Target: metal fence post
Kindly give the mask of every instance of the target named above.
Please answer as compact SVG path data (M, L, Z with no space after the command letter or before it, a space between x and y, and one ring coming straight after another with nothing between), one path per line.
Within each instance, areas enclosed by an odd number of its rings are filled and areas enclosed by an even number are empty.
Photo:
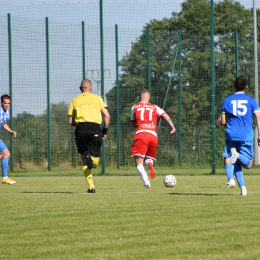
M215 61L214 58L214 4L213 0L211 0L211 8L210 6L211 14L211 85L212 87L211 92L212 112L212 174L215 174L216 169L215 152L215 87L214 68Z
M48 170L51 171L51 141L50 122L50 77L49 58L49 30L48 17L46 17L46 60L47 78L47 122L48 140Z
M182 144L181 135L181 115L182 117L181 108L182 99L181 96L181 30L178 31L179 41L179 131L178 135L179 147L179 164L181 167L181 148Z
M258 38L257 31L257 23L256 6L256 2L257 1L253 0L253 22L254 40L254 84L255 94L255 98L258 104L259 104L258 89L258 59L257 40L257 36ZM256 126L255 130L254 139L254 152L255 156L254 159L254 163L255 165L259 165L260 158L259 157L258 138L258 129Z
M147 25L146 29L147 37L147 86L150 93L150 104L152 101L151 85L150 78L150 37L149 28Z
M10 114L10 127L13 131L13 118L12 99L12 42L11 23L11 15L9 12L8 17L8 37L9 55L9 94L11 98L10 107L9 106ZM10 135L10 155L11 153L10 162L10 171L13 172L13 165L14 161L13 154L13 135Z
M117 168L120 169L120 130L120 126L119 109L119 69L118 71L119 65L118 48L118 25L115 25L115 31L116 55L116 96L117 114Z
M200 126L198 126L198 163L200 166L200 156L201 158L200 149Z
M83 20L82 22L82 65L83 75L83 79L86 79L85 74L86 73L85 66L85 25Z
M100 42L101 60L101 96L103 99L104 101L104 59L103 42L103 0L100 0ZM102 175L105 175L105 142L103 139L102 144ZM104 118L103 121L104 123Z
M39 163L39 132L38 128L39 128L37 123L36 128L36 164L38 167Z

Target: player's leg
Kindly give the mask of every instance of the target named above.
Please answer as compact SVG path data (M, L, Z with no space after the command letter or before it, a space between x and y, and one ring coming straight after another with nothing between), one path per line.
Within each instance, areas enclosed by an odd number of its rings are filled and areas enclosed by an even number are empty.
M231 154L231 147L235 146L237 144L233 141L228 141L227 139L223 155L224 159L225 171L228 179L228 183L226 184L225 188L231 188L235 187L236 184L234 179L233 170L233 163L232 165L230 160Z
M89 168L89 169L96 168L97 168L99 163L100 151L102 144L102 132L98 133L90 131L88 131L84 136L84 155L83 166L85 166Z
M93 163L93 167L91 168L97 168L99 163L99 157L94 157L92 154L91 158L92 156ZM85 155L83 155L82 160L83 168L88 168L88 166L86 164L86 159Z
M247 156L237 152L236 148L231 148L231 154L232 152L231 159L231 163L233 164L237 161L245 168L249 169L250 168L251 168L253 161L253 160L248 158Z
M13 184L17 182L13 180L11 180L8 176L8 167L10 155L10 153L9 151L3 142L0 139L0 151L2 158L1 162L2 172L2 184Z
M148 176L146 172L143 164L144 162L144 158L146 154L148 147L146 139L147 138L147 134L143 133L138 133L140 134L136 134L134 138L134 141L131 148L131 156L134 157L136 165L137 170L141 178L145 185L144 188L151 188L151 185Z
M151 186L148 176L146 172L143 164L144 162L144 158L140 156L134 156L135 161L137 170L140 176L140 177L144 183L145 184L144 188L151 188Z
M231 163L229 158L225 158L224 161L225 167L225 171L228 179L228 183L226 184L225 188L234 188L236 185L234 178L233 171L233 165Z
M97 167L99 163L99 157L95 157L94 155L90 155L92 154L88 151L86 152L85 150L84 154L84 158L82 158L83 166L85 166L90 169L94 168L98 168Z
M88 183L90 188L88 189L87 193L95 193L95 187L93 183L91 168L95 166L96 168L98 164L98 159L94 159L94 161L91 157L91 167L89 168L87 164L87 159L85 155L86 149L86 147L89 147L91 139L89 137L88 129L88 125L84 124L79 124L76 129L75 132L76 146L77 144L78 151L81 155L82 162L83 166L83 172ZM100 151L101 144L99 145L99 149Z
M249 169L250 169L253 163L254 152L253 151L253 141L238 141L239 145L240 146L231 149L232 153L232 155L244 168Z
M85 166L86 162L86 159L84 154L81 154L81 157L83 165L83 172L87 181L89 185L89 189L88 189L87 193L95 193L95 187L93 181L92 173L91 168L90 170L86 164Z
M85 161L84 159L84 165L85 165L90 169L94 168L93 167L93 160L91 155L88 149L84 152Z
M93 178L91 169L93 168L97 168L99 161L100 151L102 144L102 132L100 131L87 131L87 133L85 133L85 141L84 139L85 145L85 152L87 147L88 152L91 156L91 168L89 168L89 166L87 162L86 153L84 153L84 157L81 159L84 160L83 165L83 171L90 188L88 189L87 193L95 193L95 187L93 182Z
M85 156L84 165L88 167L89 169L96 168L97 168L99 161L99 157L94 156L92 152L90 147L89 146L85 149L84 156ZM93 142L92 140L91 142Z
M88 168L88 166L86 164L86 158L84 154L81 154L82 161L83 165L83 171L86 179L89 185L89 189L88 189L87 193L95 193L95 187L93 181L93 179L92 170ZM96 157L92 156L93 162L93 168L97 168L99 160L99 157Z
M151 159L146 157L145 160L145 164L147 167L149 171L150 177L153 179L154 178L156 173L155 172L153 165L153 160Z
M253 147L253 142L245 141L241 141L240 143L239 141L239 146L237 150L236 149L237 156L237 160L239 163L235 165L234 166L234 171L239 185L241 190L241 194L242 196L246 196L247 194L247 190L244 181L243 173L241 167L241 165L247 169L250 169L252 165L253 161L254 154Z
M95 187L93 181L93 177L91 169L90 170L86 164L86 158L84 154L81 154L82 161L83 165L83 172L87 181L89 185L89 190L88 188L87 193L95 193ZM100 157L94 157L92 156L94 160L93 161L93 168L96 168L98 166L99 158Z
M150 139L148 145L148 147L146 155L145 163L149 170L150 176L153 179L155 176L155 171L153 165L153 160L156 160L156 152L158 144L158 138L156 136L152 135L149 136Z
M234 165L234 173L236 177L238 183L241 190L241 194L242 196L246 196L247 194L247 190L245 186L243 175L242 168L241 170L241 165L238 163Z
M99 125L87 123L81 123L76 127L75 134L76 143L78 148L79 152L85 156L85 159L83 163L84 167L86 165L89 169L96 168L98 164L98 160L94 159L94 157L98 157L100 156L95 156L91 151L91 145L93 146L94 144L94 147L96 143L100 144L101 143L102 145L102 131Z

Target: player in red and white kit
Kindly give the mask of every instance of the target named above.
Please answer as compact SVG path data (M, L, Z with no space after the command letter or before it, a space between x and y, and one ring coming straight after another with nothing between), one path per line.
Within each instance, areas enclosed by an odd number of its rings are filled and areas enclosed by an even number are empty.
M168 123L171 128L170 134L175 134L176 130L169 116L162 109L155 105L149 103L150 98L150 94L147 89L143 89L140 94L139 98L140 102L133 106L131 110L131 122L133 127L137 129L132 146L131 151L131 156L135 158L137 170L141 178L145 184L144 188L152 188L147 174L143 165L144 161L150 172L150 176L152 179L155 177L155 173L153 165L153 160L156 160L156 150L158 145L157 130L157 117L164 119Z

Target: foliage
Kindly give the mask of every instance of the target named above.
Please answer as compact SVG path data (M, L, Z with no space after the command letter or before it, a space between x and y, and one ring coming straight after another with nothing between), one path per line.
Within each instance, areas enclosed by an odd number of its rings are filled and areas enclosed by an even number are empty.
M173 12L171 17L160 20L153 19L145 25L139 37L132 44L131 51L125 54L120 61L119 102L119 118L116 117L116 85L106 95L111 116L111 122L106 143L105 161L107 166L113 166L117 164L117 158L120 158L120 165L128 166L133 165L133 159L129 156L135 130L131 126L129 121L131 108L138 100L140 89L148 88L147 61L147 33L146 26L150 27L150 58L151 102L165 109L172 119L178 132L170 137L168 124L162 122L159 137L159 142L156 165L161 166L187 167L186 166L198 167L210 165L212 156L212 141L211 135L214 125L212 121L211 64L210 11L210 0L187 0L182 3L180 12ZM219 117L223 99L233 92L233 84L236 74L235 49L235 31L238 31L239 59L239 74L245 75L249 80L249 88L247 94L254 96L253 57L253 17L251 9L247 9L240 3L232 0L214 1L215 91L215 120ZM69 126L67 117L68 105L64 101L57 104L51 104L50 113L50 128L48 129L47 109L42 115L35 115L24 112L16 115L13 119L13 128L17 133L17 138L13 141L15 167L25 169L29 164L46 167L49 155L53 167L68 164L74 167L81 165L74 138L74 128ZM222 165L222 152L225 144L224 129L216 130L216 161L218 165ZM178 33L181 29L181 64L178 57L174 67L173 62L178 53L179 43ZM10 145L9 136L2 131L1 137L8 146ZM258 26L260 26L260 10L257 10ZM48 152L48 136L50 136L51 148ZM260 31L258 31L258 39L260 39ZM181 93L179 86L179 80L181 84ZM116 147L119 139L120 146ZM181 66L181 73L177 70Z
M17 166L22 169L28 167L28 165L35 165L47 167L48 153L48 138L47 115L47 109L44 114L37 116L24 112L17 114L17 116L13 118L13 128L17 133L17 137L13 140L14 162L15 167ZM67 114L68 110L68 105L63 102L56 104L51 104L50 111L50 142L51 162L53 167L58 166L68 162L75 167L81 162L75 146L74 135L74 129L68 123L68 118ZM10 143L7 133L3 133L2 137L7 146L9 147Z
M178 139L169 135L167 130L161 136L158 149L161 162L158 164L171 165L178 163L178 146L181 145L182 163L189 164L196 162L200 164L211 164L212 144L211 136L212 124L211 61L210 15L210 2L206 0L188 0L182 3L182 9L179 13L173 12L171 18L165 18L161 20L152 20L147 25L150 29L150 53L151 85L151 101L162 108L165 100L165 110L171 117L176 127L181 134L181 144L178 133ZM215 88L215 102L216 120L219 116L223 99L233 92L233 83L236 76L235 47L235 31L238 31L239 57L239 73L249 78L249 87L248 94L253 96L253 45L252 10L246 9L240 2L225 0L214 3ZM137 102L138 95L141 89L147 88L147 31L145 26L142 33L136 42L132 43L131 51L125 54L120 63L120 68L122 72L119 83L120 107L120 123L123 128L129 126L130 107ZM181 112L179 108L179 75L178 70L179 60L177 60L172 78L171 73L174 58L177 51L179 42L178 34L181 29ZM217 164L223 165L222 152L225 144L224 129L216 131ZM116 88L114 87L107 95L108 104L111 112L115 115L115 98ZM130 143L129 131L122 131L122 139L127 139ZM166 101L165 98L169 81L169 93ZM202 131L199 138L198 128ZM175 153L174 160L169 158ZM260 9L256 14L260 17Z

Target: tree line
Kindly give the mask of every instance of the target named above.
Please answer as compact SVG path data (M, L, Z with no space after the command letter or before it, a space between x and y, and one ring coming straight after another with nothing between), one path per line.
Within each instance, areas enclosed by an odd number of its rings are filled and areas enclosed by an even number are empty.
M204 0L187 0L182 3L180 12L173 12L171 17L160 20L152 20L143 27L142 33L132 45L131 50L123 56L119 64L121 73L119 83L120 136L117 136L116 103L116 84L106 95L111 121L106 144L106 166L116 165L117 156L117 139L120 139L120 162L122 166L133 165L133 161L130 156L130 151L135 131L130 124L130 109L137 102L140 90L147 87L147 41L146 26L150 27L150 59L151 101L162 108L165 101L165 109L178 130L180 119L182 128L175 136L170 136L168 124L163 123L160 132L156 166L179 166L179 145L181 145L181 157L183 166L194 167L211 164L211 133L212 129L211 116L211 55L210 22L210 1ZM238 40L239 74L247 77L249 81L249 87L247 94L254 96L253 45L253 14L252 9L246 9L240 2L225 0L214 2L215 85L215 102L216 120L220 115L221 105L224 98L233 92L233 84L236 76L235 49L235 32L238 31ZM24 162L40 165L46 162L48 155L47 138L48 134L47 123L47 110L41 115L35 115L25 112L18 114L13 119L13 125L18 134L14 144L14 163L23 169ZM74 128L70 127L67 122L68 103L51 104L51 151L52 165L57 166L67 163L73 167L81 164L74 141ZM179 75L178 71L179 61L178 57L170 85L171 73L179 42L178 37L178 30L181 30L181 120L179 110ZM224 128L216 131L216 158L218 166L223 164L222 155L225 143ZM8 138L3 130L1 135L8 143ZM169 91L167 99L165 99L168 85ZM260 18L260 13L257 9L257 17ZM260 36L258 31L258 40Z

